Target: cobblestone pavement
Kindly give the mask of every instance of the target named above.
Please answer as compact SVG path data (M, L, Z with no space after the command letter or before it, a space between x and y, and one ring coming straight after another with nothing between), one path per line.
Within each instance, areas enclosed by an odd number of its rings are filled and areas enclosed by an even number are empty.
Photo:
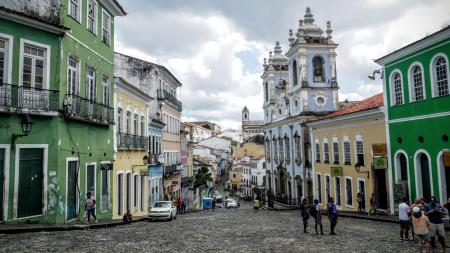
M356 220L341 218L336 231L338 235L314 235L311 227L308 234L303 234L302 229L302 224L296 212L285 212L265 211L261 210L257 213L248 207L235 210L216 209L216 211L204 211L178 216L177 220L170 222L141 222L129 225L112 228L78 231L26 233L22 234L0 235L0 251L5 252L412 252L416 251L416 244L409 242L399 242L398 225L362 220ZM325 233L329 232L328 221L324 216Z

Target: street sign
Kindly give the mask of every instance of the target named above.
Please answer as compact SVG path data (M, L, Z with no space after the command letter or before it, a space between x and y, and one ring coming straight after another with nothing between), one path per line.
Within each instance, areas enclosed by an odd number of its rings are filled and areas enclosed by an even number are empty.
M387 145L385 144L373 144L372 146L373 156L386 156L387 154Z
M374 169L387 169L387 158L385 157L374 157L373 160Z
M343 175L343 168L341 167L331 167L331 175L332 177L341 176Z

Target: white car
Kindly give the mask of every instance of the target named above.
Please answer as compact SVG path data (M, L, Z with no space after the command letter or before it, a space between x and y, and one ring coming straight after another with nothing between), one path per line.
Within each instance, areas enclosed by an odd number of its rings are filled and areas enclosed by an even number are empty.
M169 220L176 219L177 209L177 207L173 205L174 204L170 201L159 201L154 204L154 206L150 208L149 213L149 219L150 221L158 219L164 219Z
M226 200L227 204L226 202L227 205L227 209L234 208L236 209L238 206L237 202L235 200L231 199L228 199Z

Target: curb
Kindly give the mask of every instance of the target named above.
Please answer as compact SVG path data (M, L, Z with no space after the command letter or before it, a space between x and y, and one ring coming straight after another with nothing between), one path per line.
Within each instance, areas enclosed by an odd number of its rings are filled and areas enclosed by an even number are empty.
M399 221L397 220L386 219L374 217L366 216L357 216L349 214L338 214L339 217L349 218L356 219L368 220L380 222L391 223L395 224L399 224Z

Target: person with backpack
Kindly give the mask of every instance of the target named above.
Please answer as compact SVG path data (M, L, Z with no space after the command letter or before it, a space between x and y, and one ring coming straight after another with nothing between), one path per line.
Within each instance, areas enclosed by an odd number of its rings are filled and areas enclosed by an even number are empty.
M310 216L307 205L307 202L305 198L304 198L301 203L300 206L300 215L303 221L304 231L304 233L309 233L307 232L308 220Z
M315 231L317 235L318 233L318 225L320 229L320 233L323 235L322 215L322 213L321 215L322 207L318 200L316 199L315 199L313 204L310 209L310 215L314 218L315 222Z

